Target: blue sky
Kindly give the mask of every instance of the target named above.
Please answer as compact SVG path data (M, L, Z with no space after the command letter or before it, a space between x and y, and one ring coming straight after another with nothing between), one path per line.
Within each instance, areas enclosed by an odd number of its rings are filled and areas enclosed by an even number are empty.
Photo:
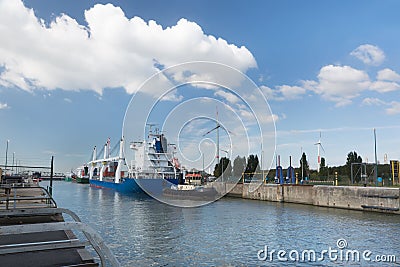
M162 68L194 60L212 61L232 66L244 73L258 85L271 106L272 115L267 109L255 111L266 115L258 122L269 129L274 127L267 118L274 117L276 130L276 153L281 155L283 166L287 165L290 154L297 166L301 150L306 151L311 168L316 168L317 152L316 143L321 131L327 165L340 165L345 163L347 152L355 150L366 160L372 162L374 157L373 128L377 128L378 146L378 160L383 162L385 153L391 159L400 159L400 98L400 47L400 19L397 13L400 7L399 1L286 1L253 1L247 5L232 1L77 1L0 0L0 119L2 123L0 138L0 160L4 160L6 140L10 140L9 153L15 152L16 158L28 163L46 163L54 154L57 169L66 171L88 161L93 145L101 146L109 136L114 144L120 138L125 111L133 94L145 80ZM192 88L184 92L178 88L165 103L164 112L195 96L210 97L228 105L233 103L215 90L206 90L201 95ZM205 122L197 125L196 146L202 134L213 125ZM268 143L264 148L264 164L270 165L273 154ZM145 98L156 99L161 93L155 89L147 89ZM199 154L194 152L192 166L199 167ZM221 82L233 86L232 77L221 77ZM212 135L202 141L204 146L215 141ZM228 140L221 140L221 146L226 150L230 148ZM198 69L204 77L212 74L209 70ZM212 150L204 150L209 156L208 162L212 161ZM211 118L215 108L207 107ZM195 150L187 145L188 155ZM228 132L221 131L222 136L229 137ZM235 127L227 122L227 130ZM203 113L192 106L195 113Z

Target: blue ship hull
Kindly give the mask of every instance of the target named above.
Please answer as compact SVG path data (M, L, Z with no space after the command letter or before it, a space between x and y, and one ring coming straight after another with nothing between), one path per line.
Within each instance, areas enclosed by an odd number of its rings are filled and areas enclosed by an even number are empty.
M169 188L173 184L178 184L178 179L173 179L151 178L148 179L144 178L137 179L129 178L122 178L121 183L115 183L111 180L105 180L101 181L94 179L89 180L91 186L103 188L108 188L113 189L119 192L130 193L142 193L144 192L150 195L157 196L161 196L164 188Z
M114 183L114 181L110 180L104 180L102 181L94 179L90 179L89 182L91 186L95 187L104 188L108 188L113 189L119 192L132 193L141 193L143 192L134 179L128 178L122 178L122 179L121 183Z

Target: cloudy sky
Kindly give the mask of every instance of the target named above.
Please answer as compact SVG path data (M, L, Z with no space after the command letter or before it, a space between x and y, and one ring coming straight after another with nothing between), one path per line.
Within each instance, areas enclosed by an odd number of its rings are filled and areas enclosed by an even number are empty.
M196 149L199 141L205 147L215 141L215 134L201 139L204 133L216 124L212 121L200 121L200 117L214 117L216 106L227 131L221 130L221 149L232 152L245 130L250 144L247 151L256 153L259 141L251 136L268 135L264 148L264 164L269 165L273 157L273 147L281 155L283 166L287 165L289 156L293 155L296 167L302 150L307 154L311 167L316 168L319 133L328 165L341 165L345 163L347 152L355 150L368 162L374 161L373 128L377 128L378 160L383 162L386 154L388 159L400 159L400 38L400 2L396 1L302 1L254 1L248 5L227 1L102 1L0 0L0 119L2 123L0 137L0 160L4 162L6 144L9 139L9 156L30 164L45 164L54 154L57 169L64 171L74 168L90 159L93 145L102 146L109 136L113 145L121 136L125 113L133 95L138 97L128 109L129 124L141 119L145 104L158 103L157 115L164 112L168 115L149 117L153 120L177 121L186 126L180 133L188 133L180 145L187 158L193 156L193 167L200 167L199 155L205 153L212 159L212 151L204 148L200 154ZM236 74L199 65L184 65L174 69L176 65L195 61L215 62L235 69ZM185 90L181 87L168 91L159 89L194 81L207 81L201 86L197 84ZM138 137L129 131L124 133L127 140L132 141ZM276 128L276 144L271 144L271 131ZM257 88L243 85L249 78ZM248 120L249 116L257 121L257 128ZM164 70L156 82L153 75ZM189 136L196 137L191 143Z

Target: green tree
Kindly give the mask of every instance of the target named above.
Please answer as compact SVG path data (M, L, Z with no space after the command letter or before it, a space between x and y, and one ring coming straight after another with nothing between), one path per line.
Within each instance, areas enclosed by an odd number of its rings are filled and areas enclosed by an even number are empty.
M229 159L225 157L223 157L219 160L221 161L215 165L214 172L214 176L218 178L219 177L221 176L224 171L224 176L229 177L230 177L232 173L232 169L231 164Z
M245 157L242 157L238 156L234 159L233 166L233 175L236 179L237 178L241 177L243 172L245 171L246 165L246 161Z
M224 172L224 176L228 178L232 176L232 168L231 161L227 158L225 158L223 168Z
M246 168L245 172L247 173L251 173L255 172L256 169L259 163L258 157L259 156L251 154L253 155L250 155L248 159Z
M252 154L248 157L247 164L245 171L245 179L247 180L251 180L254 175L255 170L256 172L257 167L259 164L258 156Z
M325 159L326 158L322 157L321 158L320 168L322 168L326 167L326 164Z
M299 176L301 180L301 174L303 170L303 177L309 177L309 172L310 174L309 167L309 166L305 152L304 151L300 160L300 163Z
M350 178L351 176L351 167L352 163L362 163L362 159L361 156L358 155L356 151L352 151L354 152L349 152L347 156L346 167L346 173ZM357 182L361 179L361 178L360 174L359 176L358 174L357 177L354 177L356 183Z
M326 165L326 161L324 157L321 157L320 169L320 173L319 174L320 178L323 177L327 177L328 175L328 167Z

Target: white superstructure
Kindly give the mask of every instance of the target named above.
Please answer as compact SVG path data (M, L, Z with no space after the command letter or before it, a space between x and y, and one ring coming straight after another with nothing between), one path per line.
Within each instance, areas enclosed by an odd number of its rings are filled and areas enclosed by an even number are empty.
M174 157L175 145L167 143L167 140L163 134L149 132L149 140L141 142L131 142L130 147L134 152L134 160L132 160L129 168L130 176L137 179L144 178L158 178L171 179L176 178L180 168L178 160Z
M121 138L119 146L119 152L118 156L114 157L110 157L110 140L108 140L104 147L104 154L102 159L96 159L96 147L94 147L92 161L88 162L87 165L90 166L89 175L89 179L93 179L97 178L99 181L103 181L106 176L112 175L115 183L120 183L123 171L123 167L125 164L125 160L123 150L124 143L124 139Z

